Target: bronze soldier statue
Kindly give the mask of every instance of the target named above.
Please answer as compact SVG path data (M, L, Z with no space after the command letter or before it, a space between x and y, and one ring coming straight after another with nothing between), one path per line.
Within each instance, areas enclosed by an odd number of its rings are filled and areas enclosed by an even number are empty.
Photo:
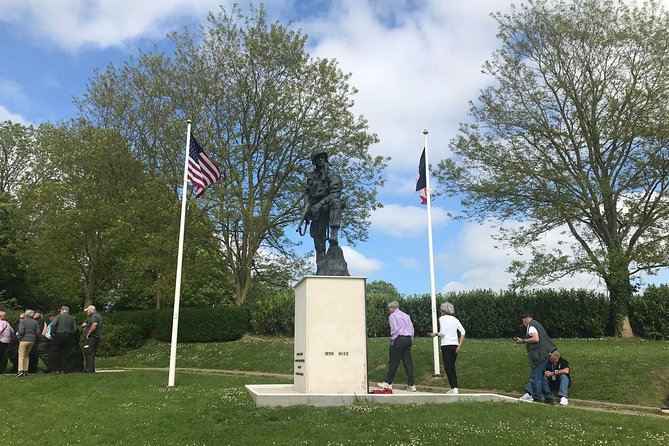
M315 168L307 177L305 200L305 209L302 221L307 223L311 222L310 234L314 241L318 271L317 274L338 275L348 275L348 271L344 265L345 274L339 272L339 265L333 273L331 268L325 268L324 263L326 259L326 239L330 242L331 249L336 246L338 251L341 251L338 238L343 204L341 197L343 184L341 178L337 172L329 166L327 150L321 149L314 149L311 154L311 159ZM301 234L302 222L298 230Z

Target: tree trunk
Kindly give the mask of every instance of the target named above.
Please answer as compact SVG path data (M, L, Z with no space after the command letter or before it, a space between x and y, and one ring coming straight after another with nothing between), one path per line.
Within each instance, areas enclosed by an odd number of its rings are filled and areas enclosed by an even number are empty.
M236 304L241 305L246 299L251 283L251 267L244 267L237 273L235 275L236 280L235 295Z
M633 288L629 274L629 262L612 252L609 264L609 272L605 278L610 300L609 315L609 330L615 337L631 337L631 328L627 313L629 304L633 295ZM624 323L627 318L627 324Z
M618 335L619 337L627 339L635 337L631 326L630 320L628 315L625 315L622 322L622 327L620 332Z
M87 280L84 306L85 308L93 304L96 288L97 275L95 269L91 268L89 271L89 276Z

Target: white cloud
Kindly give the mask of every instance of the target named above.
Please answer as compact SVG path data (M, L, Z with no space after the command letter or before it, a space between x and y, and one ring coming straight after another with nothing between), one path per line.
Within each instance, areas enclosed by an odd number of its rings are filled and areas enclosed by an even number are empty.
M62 48L73 51L85 46L104 48L123 45L129 41L140 37L163 38L166 32L176 30L175 25L181 17L199 17L203 21L208 11L217 11L220 3L228 4L232 2L217 0L113 0L6 0L0 3L0 21L19 26L37 40L50 42Z
M18 106L22 106L28 103L29 101L21 85L17 82L13 80L0 77L0 101L5 102L3 103L13 104Z
M321 57L337 59L343 71L352 73L352 82L360 91L355 98L357 111L364 114L369 121L371 130L379 134L381 141L374 149L377 153L393 156L390 169L405 170L416 163L423 144L423 129L428 128L432 164L436 163L448 154L447 142L455 135L458 122L465 119L469 101L477 96L479 89L491 81L481 75L480 68L495 46L496 24L487 14L502 9L508 9L509 2L494 0L471 0L467 2L448 2L433 0L420 3L417 10L415 2L378 2L354 0L336 2L328 14L298 23L313 40L313 54ZM382 5L384 9L375 9L376 5Z
M342 246L344 257L348 265L349 273L353 276L367 276L379 270L383 267L383 263L380 260L367 258L359 252L347 246Z
M389 204L374 211L371 217L371 228L385 234L397 237L414 237L422 234L426 231L427 225L427 211L425 207L411 206L404 206L393 204ZM440 208L432 206L431 210L432 214L432 224L433 230L445 226L450 219L446 211Z
M455 277L441 288L442 292L478 289L491 289L495 290L506 289L513 280L513 276L506 271L512 260L522 258L512 249L504 246L492 239L492 235L497 231L492 224L480 224L470 223L465 225L456 238L457 243L453 245L451 252L442 252L436 256L438 267L450 277ZM550 288L583 288L605 290L605 286L598 277L590 274L578 274L572 277L567 277L546 286ZM556 247L560 241L566 241L565 236L561 235L561 230L557 229L546 233L541 241L549 249Z
M1 105L0 106L0 122L7 121L11 121L14 123L19 123L25 125L30 124L27 118L19 114L10 112L8 109Z

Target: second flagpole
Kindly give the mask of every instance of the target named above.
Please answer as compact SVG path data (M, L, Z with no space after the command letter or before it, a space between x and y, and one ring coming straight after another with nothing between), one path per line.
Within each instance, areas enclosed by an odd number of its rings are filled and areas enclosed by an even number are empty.
M185 219L187 198L188 164L191 130L191 120L187 120L187 128L185 152L184 169L181 210L179 240L175 290L173 316L173 320L168 378L168 387L175 387L176 354L178 334L178 327L180 300L180 294L182 270Z
M431 197L429 163L428 138L428 129L423 130L424 139L425 161L426 193L426 198L428 225L428 236L429 258L431 297L431 312L432 332L438 333L437 322L436 294L435 289L434 258L433 251L432 229L431 208ZM434 376L440 376L439 351L439 336L433 337L433 350Z

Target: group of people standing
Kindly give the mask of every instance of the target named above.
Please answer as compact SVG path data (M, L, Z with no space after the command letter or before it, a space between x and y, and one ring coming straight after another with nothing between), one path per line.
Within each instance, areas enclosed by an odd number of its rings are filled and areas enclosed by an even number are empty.
M521 314L522 323L526 328L524 337L514 337L514 343L526 345L528 358L531 364L530 379L520 400L530 402L543 402L547 404L558 404L551 389L557 389L560 405L568 406L568 394L571 383L569 363L561 354L541 324L533 319L531 313L525 312ZM416 392L415 380L411 352L414 334L414 327L409 315L400 310L398 301L388 303L390 334L389 365L385 380L377 385L382 389L392 389L392 384L401 361L404 366L407 376L407 391ZM466 331L459 320L454 316L455 308L449 301L440 306L439 331L426 333L431 337L439 336L441 343L441 350L444 367L450 387L449 394L458 394L458 381L455 364L465 338Z
M62 306L58 314L52 312L48 314L49 323L42 320L42 314L29 309L20 314L18 326L16 330L6 321L6 313L0 310L0 373L4 373L8 358L15 364L16 376L22 378L37 372L39 358L46 365L44 372L62 373L75 372L94 373L97 349L104 330L102 319L92 304L85 309L88 320L81 325L83 332L83 354L79 345L80 331L77 321L70 313L68 306ZM9 353L13 343L17 344L16 358ZM83 361L84 357L86 364L84 368Z

